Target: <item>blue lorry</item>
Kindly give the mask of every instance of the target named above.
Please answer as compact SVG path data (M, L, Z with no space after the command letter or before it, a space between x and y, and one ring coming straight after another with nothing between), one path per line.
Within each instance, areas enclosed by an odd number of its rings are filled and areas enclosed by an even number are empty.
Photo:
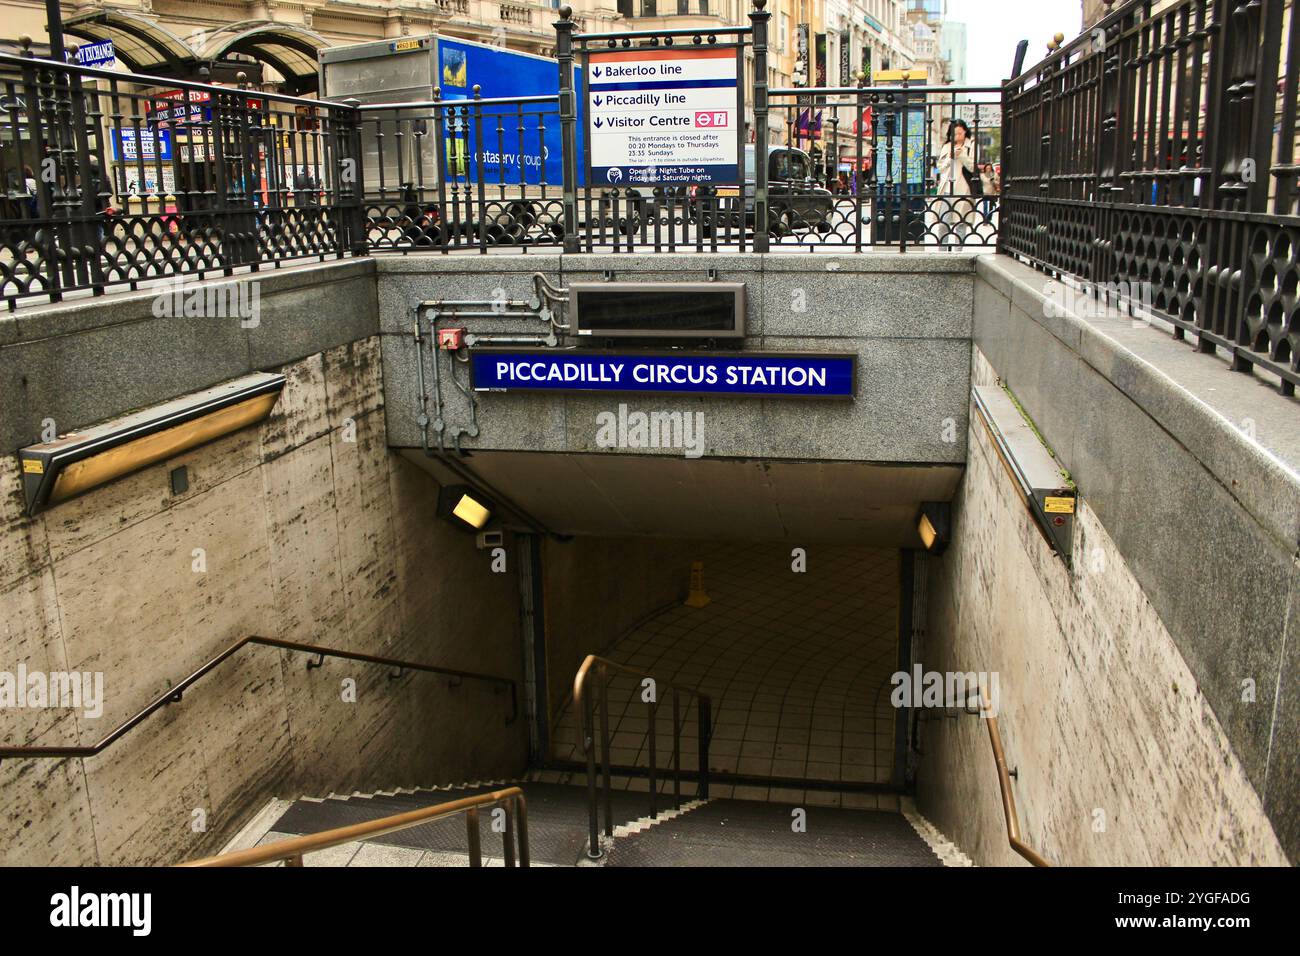
M363 105L362 158L369 221L396 230L395 243L414 237L436 245L448 230L473 237L485 232L491 241L519 240L539 231L559 235L562 176L561 123L555 98L559 87L559 68L555 59L445 36L429 35L326 48L318 53L321 99L358 101ZM574 68L574 83L579 114L575 129L580 156L584 138L582 72ZM441 107L432 107L436 90ZM477 201L481 183L485 199Z
M555 59L437 34L322 49L318 55L321 99L356 100L363 106L362 159L371 247L406 248L461 240L500 243L554 242L563 236L561 128L558 111L559 66ZM777 236L830 227L832 201L829 191L811 182L812 162L803 149L769 146L770 231ZM707 236L714 228L753 229L755 147L748 145L743 212L739 189L674 187L673 224L698 223ZM646 204L641 188L626 188L616 201L605 187L591 206L581 203L582 226L631 234L643 228ZM574 68L578 187L585 186L585 99L582 69ZM703 222L697 199L722 203ZM477 85L482 104L470 107ZM441 117L441 130L433 130L433 116ZM433 107L435 90L441 107Z

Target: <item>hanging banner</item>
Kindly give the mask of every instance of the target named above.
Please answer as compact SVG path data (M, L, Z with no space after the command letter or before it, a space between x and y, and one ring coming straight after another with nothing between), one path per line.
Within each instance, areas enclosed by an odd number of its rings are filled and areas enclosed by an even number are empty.
M842 88L854 85L851 66L852 56L852 36L849 30L840 31L839 46L840 75L839 84Z

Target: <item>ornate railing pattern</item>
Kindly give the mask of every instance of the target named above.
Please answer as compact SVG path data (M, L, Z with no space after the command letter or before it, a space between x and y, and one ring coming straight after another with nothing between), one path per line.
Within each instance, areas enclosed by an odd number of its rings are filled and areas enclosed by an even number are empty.
M245 88L180 82L35 59L27 38L22 56L0 55L0 139L4 143L0 208L0 294L11 309L28 298L58 301L71 289L104 290L180 274L221 274L304 257L340 256L363 248L356 153L358 110L349 106L252 91Z
M1227 353L1235 370L1262 369L1277 377L1282 393L1291 395L1300 379L1300 231L1296 115L1300 62L1300 21L1286 0L1182 0L1159 10L1152 0L1130 0L1085 34L1011 82L1005 90L1003 227L998 248L1045 270L1073 276L1085 286L1130 307L1139 297L1181 337L1194 336L1199 351Z

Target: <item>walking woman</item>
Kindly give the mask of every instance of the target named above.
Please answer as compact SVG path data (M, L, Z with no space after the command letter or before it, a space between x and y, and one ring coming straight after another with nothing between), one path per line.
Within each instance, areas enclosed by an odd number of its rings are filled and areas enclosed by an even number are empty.
M975 214L972 180L976 175L973 144L969 140L969 126L960 118L950 123L947 140L939 151L937 163L938 204L942 226L938 238L941 245L952 236L959 246L964 244L965 238L974 226Z
M983 217L986 222L991 221L992 215L997 205L997 200L1000 194L1000 178L992 163L986 162L981 165L980 175L982 186L982 198L980 203Z

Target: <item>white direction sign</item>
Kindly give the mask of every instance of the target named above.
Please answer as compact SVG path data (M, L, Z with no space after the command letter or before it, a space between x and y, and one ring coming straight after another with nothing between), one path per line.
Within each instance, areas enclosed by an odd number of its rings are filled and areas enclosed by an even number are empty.
M737 60L735 48L701 47L641 48L589 53L587 78L587 132L589 147L588 185L606 185L738 183L738 147Z

